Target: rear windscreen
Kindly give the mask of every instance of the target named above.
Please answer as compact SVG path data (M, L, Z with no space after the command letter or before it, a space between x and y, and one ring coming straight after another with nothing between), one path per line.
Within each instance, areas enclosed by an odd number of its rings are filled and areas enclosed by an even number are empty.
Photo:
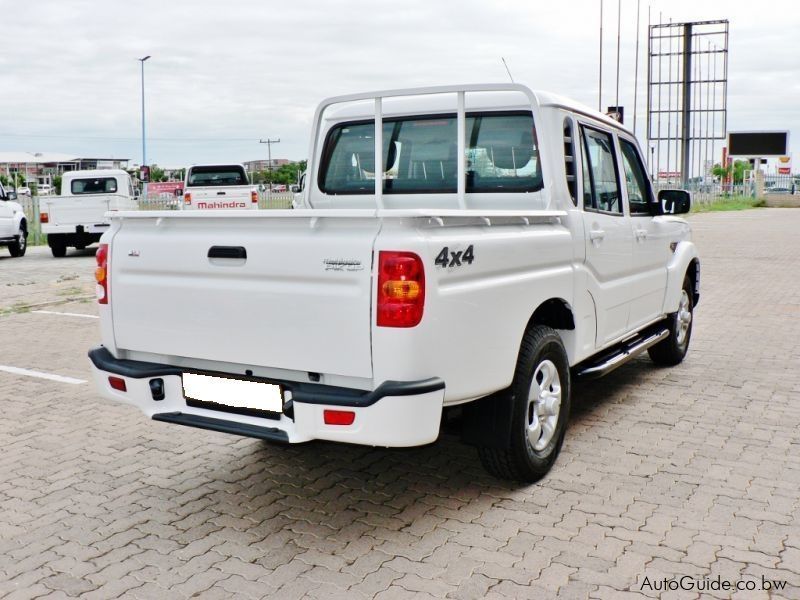
M71 193L74 195L88 194L115 193L117 190L117 182L115 178L111 177L104 178L74 179L71 183Z
M189 187L208 186L227 186L248 185L246 173L241 166L228 166L191 167L187 184Z
M527 192L541 189L542 181L536 137L531 113L468 113L465 120L466 128L466 192ZM383 191L387 194L432 193L455 193L457 189L457 119L455 115L389 119L383 120ZM368 194L374 192L375 171L374 148L374 120L338 125L327 136L320 172L320 189L327 194Z

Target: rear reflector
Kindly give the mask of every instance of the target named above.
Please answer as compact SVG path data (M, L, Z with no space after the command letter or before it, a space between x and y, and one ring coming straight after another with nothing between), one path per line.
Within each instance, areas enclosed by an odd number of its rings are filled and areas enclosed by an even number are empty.
M251 202L255 204L259 203L258 202L258 195L257 191L251 191Z
M109 376L108 378L109 384L112 388L119 391L125 392L127 391L126 384L125 380L122 378L114 376Z
M185 193L184 196L184 204L187 205L191 204L191 202L192 198L191 193Z
M40 215L40 223L49 223L49 214L46 212L41 212Z
M355 418L355 413L352 411L328 410L324 410L324 423L328 425L352 425Z

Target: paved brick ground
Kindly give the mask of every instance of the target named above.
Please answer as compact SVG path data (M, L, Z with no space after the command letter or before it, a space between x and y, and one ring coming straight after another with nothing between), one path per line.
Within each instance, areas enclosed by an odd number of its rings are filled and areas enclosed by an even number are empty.
M148 421L133 409L101 402L88 384L73 385L0 373L0 596L8 597L257 598L623 598L646 582L683 576L736 581L786 580L790 586L771 598L800 598L800 259L800 211L772 210L692 216L703 259L703 295L688 361L675 369L657 369L642 358L597 383L576 386L573 418L562 455L552 474L540 484L521 487L495 481L483 473L473 450L446 436L432 446L404 451L316 444L287 447ZM85 350L97 340L95 319L10 311L0 318L0 364L89 379ZM37 301L61 299L59 274L78 274L73 287L91 286L92 254L60 262L35 249L24 260L0 260L0 306L21 305L20 281L29 281ZM94 303L70 303L47 310L93 314ZM767 598L767 592L710 592L710 597ZM695 598L697 592L668 592L663 598Z

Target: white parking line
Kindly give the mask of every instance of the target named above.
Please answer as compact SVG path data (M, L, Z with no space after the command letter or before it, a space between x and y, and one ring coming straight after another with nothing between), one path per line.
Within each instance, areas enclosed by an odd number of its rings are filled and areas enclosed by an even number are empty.
M84 380L70 377L47 373L40 372L22 368L0 365L0 371L8 372L8 373L50 380L58 382L79 385L87 382Z
M76 313L62 312L42 310L35 310L30 313L46 314L67 316L87 318L95 319L99 319L99 316L93 315L84 314Z

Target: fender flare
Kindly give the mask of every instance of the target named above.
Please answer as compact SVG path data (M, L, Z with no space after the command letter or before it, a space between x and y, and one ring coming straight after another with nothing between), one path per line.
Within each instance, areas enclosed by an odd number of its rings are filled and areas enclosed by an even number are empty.
M699 256L695 245L689 241L682 241L677 244L671 261L667 266L667 281L663 309L664 314L669 314L677 311L684 278L687 272L692 269L694 273L694 303L697 304L699 300L700 266Z

